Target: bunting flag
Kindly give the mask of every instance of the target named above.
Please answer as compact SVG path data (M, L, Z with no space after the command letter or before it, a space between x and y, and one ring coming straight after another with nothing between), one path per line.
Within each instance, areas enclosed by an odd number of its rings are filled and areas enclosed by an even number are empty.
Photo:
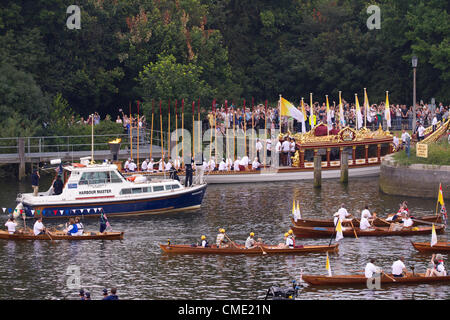
M437 242L437 236L434 223L432 225L432 232L430 244L431 247L435 245Z
M345 127L345 120L343 108L341 93L341 91L339 91L339 113L340 123L341 127Z
M342 239L344 238L342 230L341 220L339 218L338 221L336 228L336 236L335 241L337 242Z
M291 103L285 99L280 96L280 115L283 116L287 116L295 118L297 121L304 122L304 117L302 113Z
M332 275L331 267L330 264L328 252L325 254L327 254L326 259L326 269L328 272L328 276L331 277Z
M355 98L356 110L357 129L360 129L362 126L363 120L359 103L358 99L357 94L355 94Z
M386 95L385 112L385 117L387 125L387 128L390 128L391 126L390 106L389 102L388 91L386 91Z

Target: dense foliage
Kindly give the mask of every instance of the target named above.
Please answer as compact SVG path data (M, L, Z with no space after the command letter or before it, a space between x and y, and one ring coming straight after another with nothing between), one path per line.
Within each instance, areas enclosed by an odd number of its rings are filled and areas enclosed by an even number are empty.
M2 136L56 133L64 129L63 118L69 119L72 114L85 116L97 110L103 117L108 113L115 119L119 108L127 109L131 100L135 112L136 100L145 101L144 109L148 116L152 100L185 99L190 103L200 98L203 107L210 108L212 99L234 101L240 104L245 97L248 102L253 96L256 102L277 100L279 93L295 102L313 92L316 100L321 101L326 93L336 99L339 89L349 101L355 92L362 94L363 87L368 88L369 97L372 102L384 100L384 91L389 90L392 103L412 103L412 71L410 59L413 54L419 57L417 97L428 101L433 97L446 103L450 100L450 15L450 2L437 0L379 0L372 3L361 0L153 0L81 0L76 3L81 9L81 29L67 29L66 21L70 15L66 11L72 0L3 0L0 4L0 122L4 128ZM381 29L369 30L365 24L370 15L366 10L371 3L381 7ZM163 109L167 112L168 105L164 102Z

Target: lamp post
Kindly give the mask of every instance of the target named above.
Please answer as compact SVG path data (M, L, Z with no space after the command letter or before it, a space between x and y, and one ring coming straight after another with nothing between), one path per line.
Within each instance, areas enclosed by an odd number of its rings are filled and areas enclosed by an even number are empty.
M413 132L415 131L416 127L416 70L418 63L418 57L414 55L412 58L413 76L413 119L412 128Z

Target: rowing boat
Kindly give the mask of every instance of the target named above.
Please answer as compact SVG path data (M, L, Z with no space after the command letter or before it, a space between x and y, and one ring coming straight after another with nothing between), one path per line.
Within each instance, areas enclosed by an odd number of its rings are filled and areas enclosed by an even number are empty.
M302 280L312 285L325 286L340 286L363 285L367 285L367 279L364 274L358 275L336 275L332 276L316 275L306 275L302 274ZM409 274L405 277L394 277L395 281L383 274L380 279L381 283L386 284L406 284L429 283L450 282L450 276L441 276L425 277L425 274L414 274L416 275ZM393 275L388 275L391 277Z
M389 227L378 227L374 230L361 230L355 226L354 230L352 227L342 227L343 231L342 232L344 236L350 237L354 237L356 231L357 236L405 236L425 234L431 234L432 227L428 227L420 226L422 227L407 228L403 228L400 230L395 230L389 231ZM292 229L296 237L302 238L306 238L329 237L336 232L334 227L306 227L292 226ZM441 225L435 227L436 233L441 233L445 230L445 226Z
M415 249L421 252L449 252L450 250L450 242L437 242L435 245L431 246L429 242L411 242Z
M82 235L73 236L69 235L61 231L52 232L48 232L48 234L35 235L32 233L21 233L9 234L9 231L0 230L0 239L9 240L122 240L124 236L124 232L106 232L102 233L98 232L86 232Z
M264 254L265 251L268 254L297 254L319 252L338 252L338 244L325 245L298 246L294 248L282 248L272 245L264 245L249 249L247 249L242 245L218 248L216 245L210 247L206 247L187 245L166 245L160 244L162 251L166 253L187 254L222 254L226 255L239 254Z
M292 222L295 226L306 227L333 227L334 223L333 219L299 219L295 222L293 218L291 218ZM416 220L421 220L430 223L442 223L442 219L441 216L432 215L430 216L426 216L415 218L414 225L423 225L428 223L421 222ZM376 218L373 223L374 226L381 227L386 227L389 223L384 219ZM359 221L355 217L351 221L354 227L359 227Z

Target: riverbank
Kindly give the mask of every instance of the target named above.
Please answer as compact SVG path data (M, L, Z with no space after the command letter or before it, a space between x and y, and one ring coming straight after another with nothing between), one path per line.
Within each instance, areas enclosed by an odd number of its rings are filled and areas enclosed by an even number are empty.
M411 150L411 156L406 165L402 160L402 156L394 154L385 157L380 167L380 172L379 185L381 192L391 195L424 198L437 198L440 182L442 185L444 197L448 197L450 193L450 165L438 165L418 163L410 163L412 160L413 153ZM398 156L400 160L396 160ZM415 149L414 156L415 158Z

